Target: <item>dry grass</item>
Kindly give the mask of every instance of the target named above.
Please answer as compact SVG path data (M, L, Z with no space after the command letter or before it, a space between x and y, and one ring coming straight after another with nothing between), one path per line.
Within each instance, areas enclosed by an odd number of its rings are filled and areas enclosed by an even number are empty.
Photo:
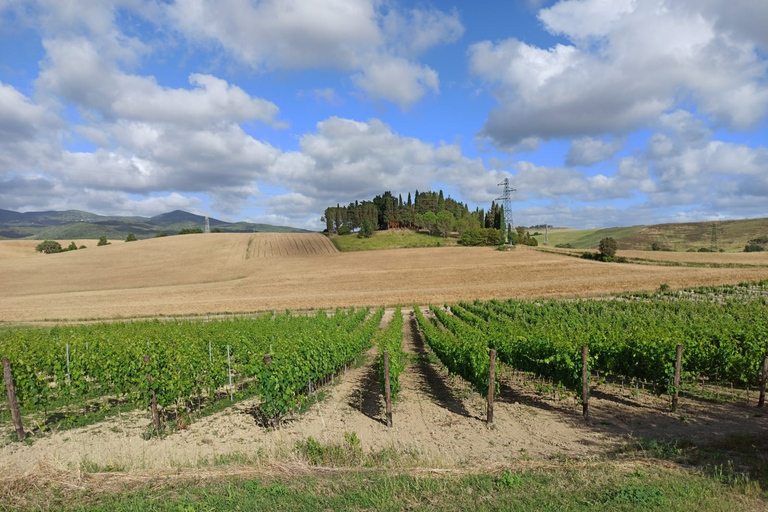
M0 300L0 322L15 323L56 320L100 319L292 309L305 309L387 304L438 303L469 299L552 296L592 295L633 290L651 290L663 283L676 287L729 283L768 278L768 268L712 269L600 263L522 248L507 253L488 248L457 247L383 250L372 252L338 253L328 239L318 234L215 234L167 237L60 254L0 259L0 278L4 284ZM740 257L735 255L681 253L679 257ZM20 243L1 241L0 254L4 245Z

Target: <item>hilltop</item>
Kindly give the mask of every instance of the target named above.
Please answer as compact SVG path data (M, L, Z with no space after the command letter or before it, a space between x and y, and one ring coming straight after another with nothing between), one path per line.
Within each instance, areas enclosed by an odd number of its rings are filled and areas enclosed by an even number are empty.
M139 238L150 238L159 233L175 236L181 230L187 228L204 228L205 217L180 210L173 211L151 217L129 216L104 216L78 210L34 212L21 213L13 211L0 209L0 239L96 239L105 234L110 239L124 239L129 233L133 233ZM230 233L308 233L309 231L297 228L245 222L230 223L209 217L210 229Z
M549 229L549 246L567 244L576 249L596 249L601 238L610 237L616 238L619 250L651 250L654 244L664 250L680 251L697 250L711 247L713 236L713 225L716 233L717 248L729 252L741 252L749 240L768 235L768 218L734 220L711 222L681 223L670 223L654 225L581 230L556 228ZM536 229L539 234L535 236L541 245L545 242L543 229Z

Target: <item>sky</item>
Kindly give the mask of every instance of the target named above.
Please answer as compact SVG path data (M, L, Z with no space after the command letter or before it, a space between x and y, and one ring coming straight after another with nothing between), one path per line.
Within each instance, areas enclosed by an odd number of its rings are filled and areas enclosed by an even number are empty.
M508 177L513 187L513 224L589 228L768 216L768 0L417 0L0 0L0 208L21 211L78 209L106 215L155 215L178 209L218 218L322 229L321 216L327 206L371 199L387 190L404 196L415 190L438 190L473 207L486 208L503 193L499 184Z

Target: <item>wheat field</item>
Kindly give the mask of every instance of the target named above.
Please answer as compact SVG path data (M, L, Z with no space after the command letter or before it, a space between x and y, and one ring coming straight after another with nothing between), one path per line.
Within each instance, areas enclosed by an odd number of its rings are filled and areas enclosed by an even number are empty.
M601 294L634 290L653 290L663 283L676 287L728 283L768 278L768 268L686 268L662 266L600 263L520 247L507 253L490 248L448 247L341 253L321 234L212 234L168 237L97 247L95 241L85 241L89 249L51 255L35 254L36 241L0 241L0 322L11 324L30 322L217 314L289 309L293 310L390 304L439 303L470 299L545 297Z

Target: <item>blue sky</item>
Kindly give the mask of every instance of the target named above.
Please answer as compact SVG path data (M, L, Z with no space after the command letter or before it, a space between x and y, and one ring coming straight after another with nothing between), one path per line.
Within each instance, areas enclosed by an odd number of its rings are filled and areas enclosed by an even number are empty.
M397 193L440 188L460 200L485 208L502 193L497 184L509 177L514 187L513 212L516 225L549 224L579 228L768 216L768 13L768 2L745 0L396 1L392 0L0 0L0 208L24 211L79 209L110 215L154 215L178 208L227 220L245 220L320 229L324 207L369 198L386 190Z

